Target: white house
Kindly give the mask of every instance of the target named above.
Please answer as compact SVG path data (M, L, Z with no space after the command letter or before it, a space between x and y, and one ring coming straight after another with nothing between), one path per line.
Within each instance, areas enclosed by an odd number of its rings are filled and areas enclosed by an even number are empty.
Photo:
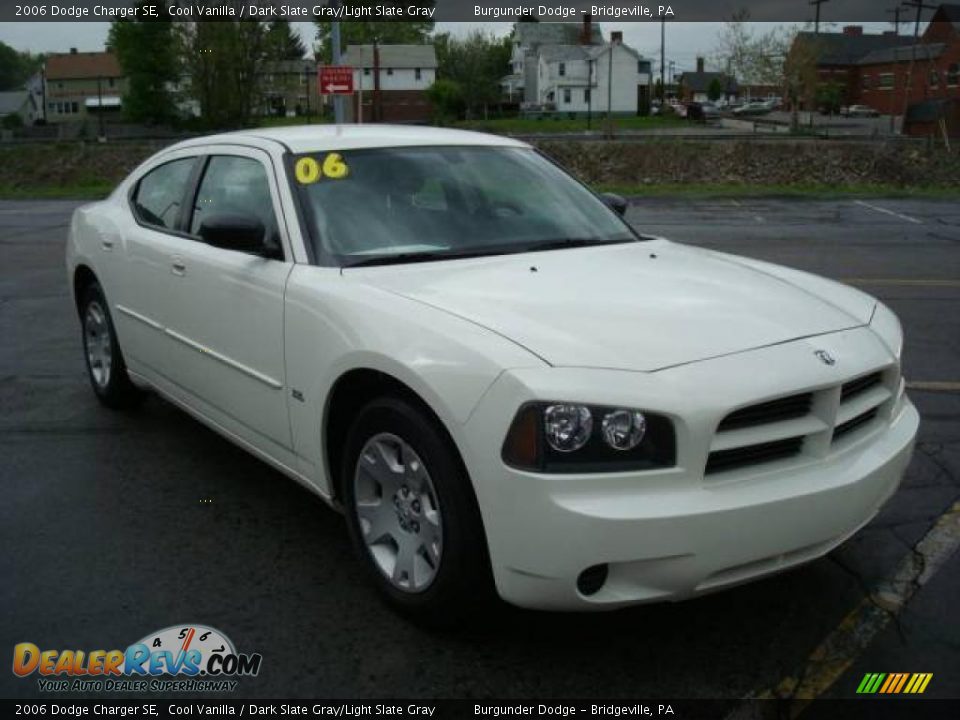
M612 113L633 115L647 111L650 99L651 63L622 41L622 33L613 32L609 42L603 42L600 28L586 15L583 25L572 23L516 23L510 74L501 80L501 87L507 96L519 101L522 109L533 111L541 110L575 114L606 113L609 108Z
M352 116L356 118L358 103L362 101L364 122L428 122L431 118L432 110L425 92L436 80L437 62L434 45L380 45L376 47L376 58L374 45L349 45L343 57L343 64L354 68L354 97L351 107Z

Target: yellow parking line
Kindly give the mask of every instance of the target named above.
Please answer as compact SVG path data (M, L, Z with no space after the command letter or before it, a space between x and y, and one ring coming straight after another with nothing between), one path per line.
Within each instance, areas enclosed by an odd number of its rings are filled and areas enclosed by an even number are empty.
M936 392L960 392L960 382L954 381L907 381L906 388L914 390Z
M891 576L874 588L809 655L803 667L793 675L784 677L776 687L754 692L747 696L747 700L768 699L781 699L789 701L779 716L796 719L812 700L820 696L844 674L875 637L898 615L920 586L925 585L960 546L960 501L944 513L914 548L915 552L908 553ZM755 717L753 704L745 702L728 714L725 720L744 720ZM915 674L903 692L922 693L932 675Z
M841 278L840 281L850 285L871 286L897 286L920 287L937 287L960 288L960 279L911 278Z

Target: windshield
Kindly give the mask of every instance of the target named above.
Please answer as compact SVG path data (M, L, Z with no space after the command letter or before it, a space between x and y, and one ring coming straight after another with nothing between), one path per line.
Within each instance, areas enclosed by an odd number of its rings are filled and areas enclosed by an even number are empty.
M638 240L627 224L592 193L552 163L528 148L454 146L348 150L297 155L290 166L291 180L298 189L316 257L326 264L347 266L508 253Z

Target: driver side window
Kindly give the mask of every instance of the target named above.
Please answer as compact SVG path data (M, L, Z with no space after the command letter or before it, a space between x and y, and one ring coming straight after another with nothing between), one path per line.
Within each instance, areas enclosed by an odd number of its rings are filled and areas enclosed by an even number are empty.
M280 242L278 224L274 211L269 182L265 169L260 162L251 158L236 156L212 156L208 164L198 190L190 222L190 233L197 236L205 219L215 216L234 215L253 215L261 221L266 231L265 240L279 246Z

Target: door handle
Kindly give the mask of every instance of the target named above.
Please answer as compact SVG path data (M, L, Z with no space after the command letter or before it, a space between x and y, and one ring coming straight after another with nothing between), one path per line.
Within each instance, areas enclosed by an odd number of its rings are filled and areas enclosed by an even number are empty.
M186 266L183 260L179 258L173 258L171 265L171 270L173 274L181 276L185 275L186 271Z

